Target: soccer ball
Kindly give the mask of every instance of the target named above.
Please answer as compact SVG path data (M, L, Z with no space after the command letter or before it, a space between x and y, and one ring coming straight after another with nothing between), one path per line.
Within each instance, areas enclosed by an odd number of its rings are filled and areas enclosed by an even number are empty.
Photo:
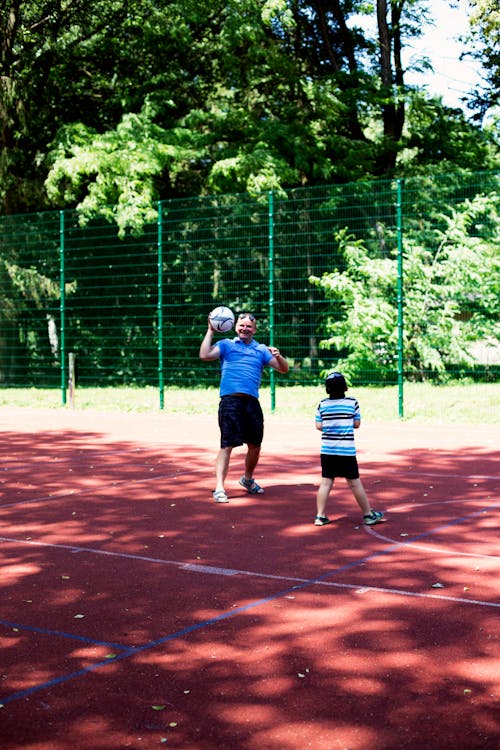
M235 321L235 317L231 309L225 306L219 306L212 310L209 315L210 325L217 331L223 333L228 332L233 326Z

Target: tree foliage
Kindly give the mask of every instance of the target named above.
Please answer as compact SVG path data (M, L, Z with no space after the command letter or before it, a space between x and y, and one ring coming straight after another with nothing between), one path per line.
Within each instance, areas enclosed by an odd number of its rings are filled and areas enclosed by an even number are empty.
M433 10L422 0L215 0L104 0L96 6L79 0L4 0L0 5L0 200L6 215L45 208L78 208L82 222L103 215L121 234L146 232L156 217L156 201L210 195L223 218L208 230L201 255L193 260L189 219L180 220L176 243L169 243L165 267L185 269L176 294L178 305L192 305L193 278L211 266L213 294L224 289L223 272L238 282L237 304L258 304L252 284L241 281L241 265L231 254L230 226L221 197L246 192L262 206L269 189L283 201L284 226L297 226L310 239L283 252L280 283L286 291L291 277L307 278L323 270L315 268L311 243L331 244L315 226L305 200L296 224L290 190L347 183L359 185L362 196L355 210L370 217L367 205L373 206L379 246L383 246L383 206L372 192L370 179L452 172L458 184L466 171L499 167L498 133L468 121L463 113L406 86L402 58L403 46L420 34L422 20ZM384 379L394 363L394 340L393 257L376 258L361 232L352 241L343 236L339 246L346 254L335 281L345 294L342 304L348 323L339 329L340 321L332 318L331 343L341 358L347 350L348 364L360 372L367 363L375 364ZM8 298L25 300L40 342L48 329L42 305L57 302L57 286L47 286L47 270L19 262L17 245L4 242L9 251L0 270ZM440 320L441 310L429 307L428 329L419 336L417 311L408 364L416 377L427 365L440 373L464 348L450 323L458 313L450 301L447 320ZM135 327L126 316L127 282L119 303L120 323L108 329L86 313L78 318L79 337L96 372L110 353L102 343L118 331L141 341L150 340L150 288L144 288L139 276L130 283L142 290L145 325ZM299 343L311 362L318 362L318 330L301 322L317 305L322 287L310 288L293 299L295 314L284 335ZM440 240L430 228L407 242L408 266L420 288L419 271L443 267L444 250L433 266L430 260ZM496 91L494 4L478 3L484 9L478 25L492 77L488 80L489 96ZM11 339L17 346L29 339L19 322L22 311L10 308ZM80 284L77 298L97 316L93 285ZM263 280L267 270L248 239L248 259ZM112 261L126 275L122 244L111 249ZM414 299L414 309L437 296L442 277L437 274L430 297ZM241 220L256 227L268 220L253 209L252 217ZM117 353L125 371L132 368L132 354ZM352 322L373 333L362 343ZM435 193L430 185L425 211L432 213ZM219 243L226 230L228 253L221 258ZM487 314L475 330L490 334ZM470 244L462 261L476 264ZM110 263L87 249L93 263ZM427 348L428 332L435 343Z
M484 83L475 90L471 105L477 112L477 117L482 118L488 110L500 104L500 10L497 0L469 0L472 10L470 18L470 37L468 41L468 51L464 56L471 57L479 61L485 73Z
M425 241L416 234L405 239L403 257L404 281L404 372L409 377L422 380L430 373L444 381L450 368L471 367L474 363L470 342L482 339L497 346L500 339L499 317L500 309L500 260L498 256L500 207L500 195L492 194L477 197L432 218L441 222L442 227L425 232ZM366 248L362 240L356 240L344 229L336 236L346 267L310 279L311 283L321 288L332 304L330 317L326 325L328 337L320 344L338 354L338 366L355 380L362 380L366 372L376 372L381 382L394 380L398 355L398 313L397 286L398 262L395 251L388 257L374 257Z
M237 311L250 308L258 313L261 341L269 340L273 310L275 338L293 363L287 382L315 382L322 368L345 362L360 382L394 382L397 352L397 263L394 250L400 238L395 227L403 225L405 349L407 375L416 378L443 378L460 369L477 378L492 377L493 356L473 364L475 350L498 340L498 173L467 175L465 171L444 175L420 175L397 183L393 180L361 181L347 185L295 188L270 195L227 194L162 201L162 223L147 226L140 236L116 237L116 225L98 216L81 227L75 209L0 218L0 301L4 314L0 326L0 379L9 384L58 384L65 359L51 347L51 327L57 326L66 351L77 355L80 384L126 383L157 384L160 339L164 358L161 374L174 386L181 379L198 385L212 377L206 369L198 370L197 348L208 310L223 301ZM325 280L325 287L306 283L310 276ZM327 276L334 272L328 283L333 291L325 295ZM65 301L58 297L64 280ZM164 301L159 306L161 281Z
M0 9L1 52L0 67L0 197L6 212L81 205L84 216L98 208L133 229L149 219L154 200L221 192L260 191L295 186L349 182L372 176L390 176L423 163L435 165L436 133L428 151L425 132L415 133L413 121L423 99L406 86L400 51L419 32L426 5L420 0L292 0L213 0L208 4L189 0L104 0L97 6L76 0L61 5L49 0L9 0ZM441 113L459 131L471 129L456 112ZM475 168L488 168L487 154L474 152ZM450 164L457 163L464 154L448 146ZM418 151L406 147L415 134L419 138ZM363 20L373 20L374 34ZM116 211L104 207L116 202Z

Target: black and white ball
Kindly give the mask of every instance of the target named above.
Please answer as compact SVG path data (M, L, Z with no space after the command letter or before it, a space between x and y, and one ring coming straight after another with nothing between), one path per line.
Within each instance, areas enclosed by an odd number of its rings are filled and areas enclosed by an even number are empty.
M210 312L209 317L211 326L217 331L223 333L228 332L234 325L235 317L231 309L226 306L218 306Z

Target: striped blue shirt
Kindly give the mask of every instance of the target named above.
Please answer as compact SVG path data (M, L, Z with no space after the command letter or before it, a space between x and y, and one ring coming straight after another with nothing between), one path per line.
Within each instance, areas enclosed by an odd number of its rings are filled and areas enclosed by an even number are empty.
M318 405L315 417L315 422L322 425L321 454L349 456L355 456L356 452L354 440L354 422L361 419L359 405L356 399L351 397L345 397L336 399L325 398Z

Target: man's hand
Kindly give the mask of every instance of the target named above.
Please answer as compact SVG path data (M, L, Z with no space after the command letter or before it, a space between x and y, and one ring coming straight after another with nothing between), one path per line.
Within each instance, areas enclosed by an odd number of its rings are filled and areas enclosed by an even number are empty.
M273 346L268 346L267 348L274 358L269 362L270 366L277 370L279 372L284 374L288 372L289 367L288 362L285 357L281 356L279 349Z

